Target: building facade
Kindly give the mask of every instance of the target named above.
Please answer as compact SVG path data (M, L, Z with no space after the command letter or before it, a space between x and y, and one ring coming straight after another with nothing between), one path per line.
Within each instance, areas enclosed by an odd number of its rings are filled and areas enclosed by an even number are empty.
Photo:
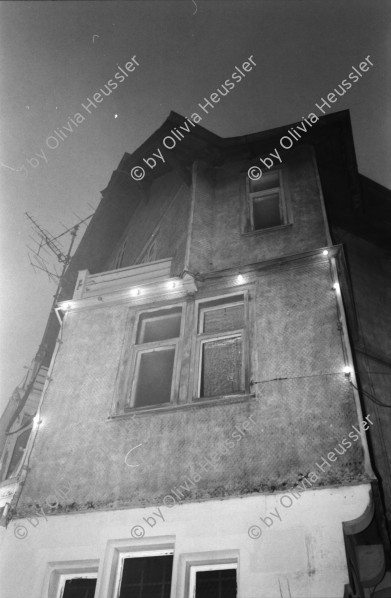
M60 598L206 597L275 598L366 598L377 584L375 598L385 598L388 586L389 553L386 516L389 493L383 491L366 436L379 437L381 416L362 397L352 322L356 314L343 242L334 238L344 227L338 219L340 204L333 188L359 205L354 185L357 178L347 113L322 118L317 132L285 153L282 163L265 171L259 180L248 179L248 170L283 135L280 129L235 139L222 139L198 126L166 152L165 161L148 168L144 179L136 183L130 172L185 120L174 113L133 155L125 155L102 194L102 200L68 268L55 314L51 314L34 372L46 377L43 387L31 392L37 378L32 376L11 415L7 414L3 447L3 481L0 488L3 511L2 562L5 598L20 596ZM336 172L328 171L337 145L346 159ZM331 208L323 195L325 178ZM386 469L387 453L379 449Z

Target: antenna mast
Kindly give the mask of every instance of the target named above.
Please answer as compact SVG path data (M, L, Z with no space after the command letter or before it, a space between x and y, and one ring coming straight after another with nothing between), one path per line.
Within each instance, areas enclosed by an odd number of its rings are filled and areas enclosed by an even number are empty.
M29 253L30 263L34 270L36 269L44 271L48 276L50 281L57 282L57 286L52 307L56 304L59 295L61 291L62 281L63 277L72 257L72 251L80 225L83 224L93 216L92 214L83 219L76 215L79 219L78 223L67 229L59 235L54 236L38 224L31 215L25 212L28 219L32 222L33 228L33 232L38 235L39 241L33 238L33 241L39 246L36 251L27 246L33 257ZM53 264L49 270L48 264L42 255L43 251L50 252L56 256L57 260L62 266L60 275ZM66 254L61 245L60 238L67 234L71 235L70 243Z

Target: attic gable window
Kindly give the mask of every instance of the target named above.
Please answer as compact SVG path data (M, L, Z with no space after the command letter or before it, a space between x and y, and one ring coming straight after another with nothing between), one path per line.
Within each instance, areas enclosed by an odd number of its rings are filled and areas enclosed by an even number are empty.
M260 179L256 181L248 179L248 201L250 230L254 231L272 228L287 224L287 214L284 195L282 187L281 170L275 170L275 171L264 173Z
M195 392L196 397L202 398L241 394L245 392L246 388L245 363L247 358L246 343L246 302L245 295L241 294L200 302L198 312L197 357L197 369L198 373Z
M173 382L178 349L178 343L181 335L182 313L182 307L171 307L141 313L138 320L135 346L134 350L133 381L131 390L129 408L166 404L170 403L173 393Z

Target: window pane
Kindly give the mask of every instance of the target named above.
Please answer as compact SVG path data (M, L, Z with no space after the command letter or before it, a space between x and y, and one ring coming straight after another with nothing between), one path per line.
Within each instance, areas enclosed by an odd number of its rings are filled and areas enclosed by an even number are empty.
M206 310L204 313L204 319L203 332L208 333L221 332L233 330L238 330L244 328L244 306L242 303L241 305L222 307L220 309Z
M142 314L139 320L137 336L137 344L165 340L178 337L180 335L181 315L181 308L172 308L149 313Z
M236 598L237 593L236 588L236 569L230 569L228 570L202 571L196 573L196 593L195 598Z
M278 187L280 187L279 176L278 172L268 174L264 174L259 180L255 181L250 180L250 186L251 192L265 191L266 190Z
M202 397L217 396L227 394L232 394L242 390L242 341L241 337L230 337L206 342L202 344L201 382L200 395Z
M137 378L134 406L154 405L169 402L171 394L171 388L175 351L175 347L169 347L158 349L140 354L139 359L139 366L136 374Z
M77 579L67 580L65 584L64 592L61 598L94 598L95 590L97 579Z
M279 193L275 193L273 194L252 199L254 229L257 230L281 225L282 223L279 204Z
M164 556L131 558L125 559L124 564L119 598L169 598L171 589L171 584L173 555Z
M10 463L6 477L10 477L16 470L20 464L23 457L28 440L31 432L31 428L28 429L21 433L18 437L16 441Z

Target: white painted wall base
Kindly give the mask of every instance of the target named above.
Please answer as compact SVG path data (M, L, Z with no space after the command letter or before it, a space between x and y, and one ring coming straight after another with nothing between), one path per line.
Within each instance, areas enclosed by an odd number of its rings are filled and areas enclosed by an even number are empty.
M34 527L26 520L11 521L7 529L1 529L1 598L52 598L49 588L49 580L52 570L84 559L91 566L99 563L96 598L115 598L113 555L124 549L135 551L162 545L174 544L174 560L172 598L187 598L186 579L186 562L200 559L238 558L238 598L342 598L344 585L348 581L342 527L342 522L354 519L361 515L369 503L370 484L314 490L307 490L291 503L282 493L174 505L171 509L166 507L96 512L39 518L39 524ZM28 532L26 539L18 539L15 535L17 527L24 525ZM132 533L142 535L142 528L134 526L143 526L145 534L143 538L132 538ZM262 533L258 539L250 539L248 531L254 535Z

